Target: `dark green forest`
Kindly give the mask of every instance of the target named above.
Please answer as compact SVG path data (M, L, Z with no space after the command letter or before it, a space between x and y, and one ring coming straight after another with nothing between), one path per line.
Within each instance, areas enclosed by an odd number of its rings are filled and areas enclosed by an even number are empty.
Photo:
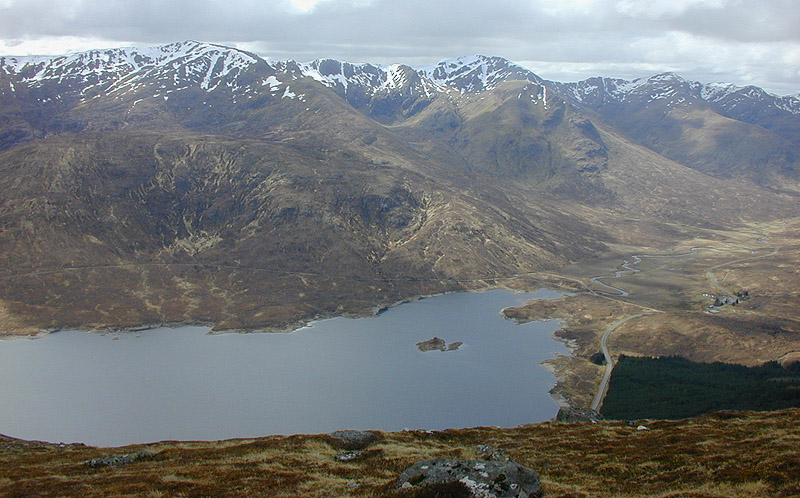
M785 368L775 361L754 367L722 363L696 363L681 357L666 357L654 358L621 356L613 371L608 394L604 402L601 413L610 419L676 419L692 417L719 410L774 410L792 407L800 407L800 363L794 363Z

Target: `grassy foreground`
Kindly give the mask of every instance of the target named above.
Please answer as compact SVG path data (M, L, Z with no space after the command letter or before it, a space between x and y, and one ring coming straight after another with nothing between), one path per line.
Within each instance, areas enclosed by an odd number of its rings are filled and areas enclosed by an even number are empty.
M442 457L475 458L478 443L503 448L511 458L540 472L547 497L575 498L602 497L702 498L789 497L800 495L800 409L775 412L721 412L683 421L645 421L630 425L619 421L596 424L545 423L512 429L482 428L427 432L382 433L380 441L370 446L362 459L343 463L334 457L341 452L326 435L305 435L208 442L166 442L117 448L97 448L80 445L57 445L0 437L0 497L239 497L270 497L393 496L389 486L396 475L417 460ZM154 452L155 457L118 467L90 468L87 459L142 450ZM650 430L636 430L640 423Z

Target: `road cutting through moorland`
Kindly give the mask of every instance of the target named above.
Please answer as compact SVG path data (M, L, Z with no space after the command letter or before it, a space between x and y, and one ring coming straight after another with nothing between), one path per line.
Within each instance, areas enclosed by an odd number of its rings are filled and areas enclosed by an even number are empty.
M590 407L591 409L599 411L609 388L610 378L615 364L607 345L610 334L632 319L654 313L639 313L619 320L606 329L601 338L601 350L606 362L606 369ZM719 284L713 273L716 270L733 264L760 259L776 255L780 250L782 246L775 246L771 252L761 255L738 259L712 266L705 271L706 277L715 288L728 296L733 295L730 291ZM623 270L617 271L612 275L593 277L591 280L606 287L611 288L620 292L619 297L629 296L628 292L600 281L601 278L619 278L626 274L636 274L640 271L631 267L626 259L622 266ZM674 257L695 254L697 250L702 249L717 250L712 248L692 248L689 253L675 255L641 256L633 256L635 265L641 261L641 257ZM591 291L597 295L605 294L597 291Z

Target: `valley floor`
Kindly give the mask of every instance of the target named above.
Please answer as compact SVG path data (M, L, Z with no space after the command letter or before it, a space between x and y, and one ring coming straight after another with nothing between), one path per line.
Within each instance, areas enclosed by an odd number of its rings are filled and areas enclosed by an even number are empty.
M335 457L342 452L327 435L300 435L208 442L164 442L120 448L97 448L74 444L50 444L0 437L0 496L126 497L268 497L392 496L392 479L416 461L437 458L477 458L477 445L486 444L503 449L512 459L540 473L546 497L736 498L800 496L800 409L775 412L722 412L680 421L603 422L595 424L546 423L512 429L480 428L434 432L412 431L381 434L360 459L343 462ZM151 451L154 456L117 467L89 467L89 459L136 452Z
M766 224L754 225L737 231L710 231L676 246L670 251L646 246L620 248L620 256L612 259L586 262L561 270L561 277L582 287L581 291L557 300L536 300L504 311L507 317L520 321L561 318L565 325L556 334L573 347L573 355L552 360L549 364L559 379L554 395L575 407L590 407L606 367L590 362L591 357L602 352L601 338L612 326L618 325L606 339L610 356L681 356L696 362L723 362L754 366L770 361L789 362L798 360L800 349L800 267L800 218ZM712 306L716 298L739 301L735 304ZM736 294L745 292L747 297L739 299Z

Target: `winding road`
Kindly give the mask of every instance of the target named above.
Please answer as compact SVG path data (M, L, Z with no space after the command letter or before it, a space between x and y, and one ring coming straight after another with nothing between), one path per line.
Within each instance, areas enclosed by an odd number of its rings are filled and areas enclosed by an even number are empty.
M722 293L734 299L733 293L729 290L721 286L713 273L715 270L734 264L742 262L765 258L776 255L783 246L775 246L772 251L766 254L739 259L715 265L707 269L705 274L712 286Z
M601 339L601 349L606 361L606 370L593 400L590 408L598 412L608 391L609 382L614 366L614 362L607 345L608 338L612 332L624 324L633 319L642 316L650 314L651 313L641 313L632 315L618 321L609 327L604 333Z
M632 319L654 313L646 312L629 316L616 322L605 330L601 338L601 349L606 362L606 369L592 402L590 408L597 411L601 408L609 387L610 378L615 364L608 348L607 342L611 333ZM730 291L720 285L713 273L715 270L738 263L760 259L776 255L780 250L782 246L776 246L768 253L734 260L712 266L707 269L705 275L714 288L730 297L734 296ZM620 293L618 297L624 297L630 293L598 280L604 278L619 278L625 274L634 274L640 271L631 267L629 261L625 260L622 265L623 270L618 271L613 275L592 277L591 280L598 284L615 290ZM647 255L633 256L635 266L644 257L673 257L694 254L700 249L718 251L716 248L691 248L689 253L673 255ZM766 237L762 237L757 241L762 245ZM654 308L653 312L660 312ZM591 292L598 294L597 290Z

